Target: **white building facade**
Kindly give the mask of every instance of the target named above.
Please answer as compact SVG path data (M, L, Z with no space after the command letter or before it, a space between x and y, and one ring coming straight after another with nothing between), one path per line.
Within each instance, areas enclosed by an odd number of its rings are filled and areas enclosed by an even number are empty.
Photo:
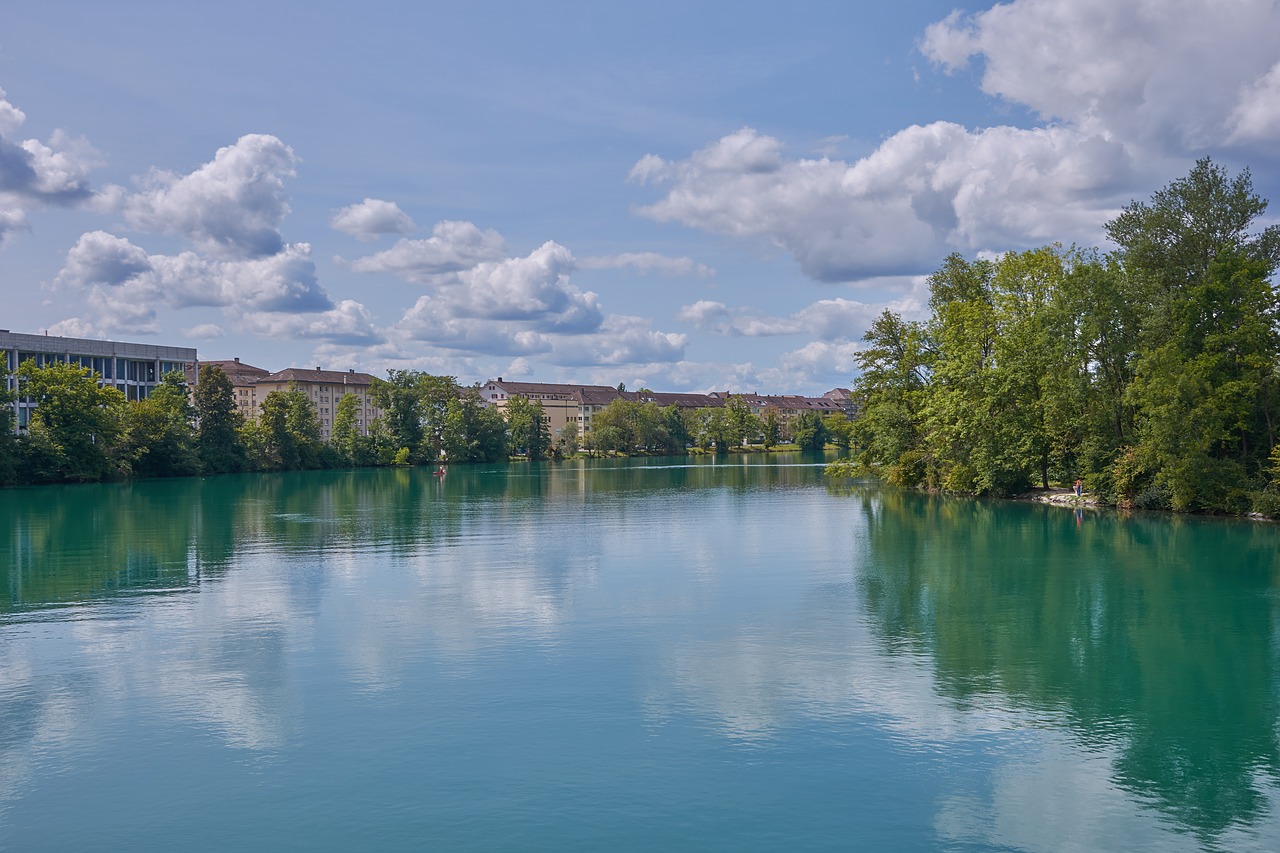
M145 399L160 382L164 374L174 371L185 372L186 368L197 361L197 352L194 348L16 333L0 329L0 363L8 369L7 389L16 393L18 380L13 375L23 362L30 360L41 366L59 363L72 363L91 369L99 376L100 385L117 388L130 400ZM16 429L25 431L36 404L29 399L17 398L14 403Z

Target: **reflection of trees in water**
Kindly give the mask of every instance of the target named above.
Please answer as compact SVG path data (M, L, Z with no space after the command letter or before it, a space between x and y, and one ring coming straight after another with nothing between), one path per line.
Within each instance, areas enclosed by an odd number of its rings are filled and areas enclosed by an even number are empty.
M1073 515L1043 507L997 505L886 491L865 503L870 550L861 570L865 601L875 630L891 654L905 647L927 652L934 662L940 689L959 705L975 704L996 689L1015 702L1062 718L1084 744L1118 749L1114 781L1201 834L1212 838L1236 822L1255 823L1268 806L1258 784L1259 772L1275 779L1280 769L1272 592L1280 540L1275 529L1201 519L1091 515L1077 528Z
M444 535L457 526L456 505L431 493L436 484L426 471L378 470L236 476L0 491L0 581L6 594L0 598L0 612L107 597L120 593L184 590L224 574L243 550L267 544L286 555L347 546L409 546Z

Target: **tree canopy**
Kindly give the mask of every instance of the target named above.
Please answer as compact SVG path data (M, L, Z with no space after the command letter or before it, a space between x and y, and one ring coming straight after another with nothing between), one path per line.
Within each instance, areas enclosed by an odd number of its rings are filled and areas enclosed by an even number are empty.
M902 484L1001 496L1082 477L1088 489L1118 503L1147 507L1236 512L1280 503L1273 459L1280 402L1280 305L1272 281L1280 260L1280 226L1256 227L1268 204L1254 193L1248 171L1235 176L1205 159L1145 202L1133 201L1105 229L1118 248L1111 253L1052 246L972 261L953 254L930 279L929 317L916 323L886 311L867 331L854 390L858 411L852 438L860 467Z

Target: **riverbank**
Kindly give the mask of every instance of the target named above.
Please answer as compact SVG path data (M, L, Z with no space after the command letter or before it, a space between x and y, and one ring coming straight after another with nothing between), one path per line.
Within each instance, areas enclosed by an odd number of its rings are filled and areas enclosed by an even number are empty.
M1077 496L1071 488L1042 488L1033 490L1014 497L1014 500L1027 501L1074 508L1081 507L1088 507L1111 506L1102 502L1097 495L1087 493Z

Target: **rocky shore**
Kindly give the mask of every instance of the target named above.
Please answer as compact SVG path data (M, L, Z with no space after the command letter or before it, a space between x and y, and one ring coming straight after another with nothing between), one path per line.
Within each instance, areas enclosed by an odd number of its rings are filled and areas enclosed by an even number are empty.
M1100 502L1097 497L1086 492L1081 496L1077 497L1071 489L1052 488L1050 489L1039 489L1019 495L1016 499L1068 507L1094 507L1099 506Z

